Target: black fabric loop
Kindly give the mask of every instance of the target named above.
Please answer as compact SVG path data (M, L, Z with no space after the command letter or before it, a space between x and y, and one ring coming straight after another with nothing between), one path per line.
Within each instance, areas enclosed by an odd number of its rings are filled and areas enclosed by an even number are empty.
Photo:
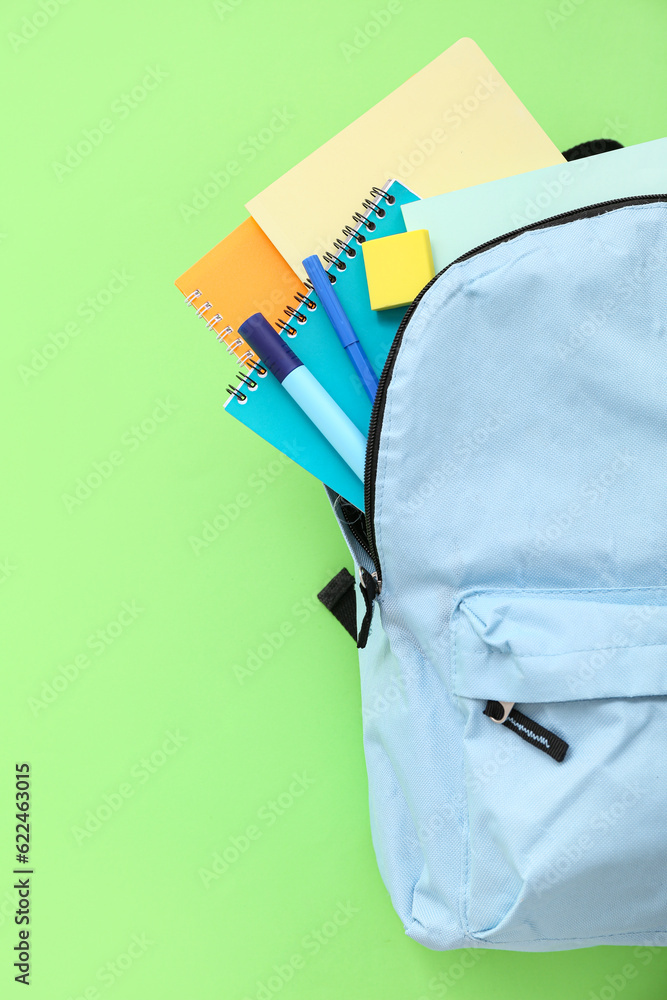
M562 152L566 160L570 161L613 150L623 148L622 144L615 140L603 138L585 141Z
M317 595L321 603L329 610L343 626L356 642L357 636L355 583L354 577L344 567Z

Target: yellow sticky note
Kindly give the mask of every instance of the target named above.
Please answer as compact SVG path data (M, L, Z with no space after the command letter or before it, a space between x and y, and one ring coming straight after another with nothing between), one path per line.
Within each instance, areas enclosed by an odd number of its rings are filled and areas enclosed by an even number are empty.
M364 242L362 248L371 305L373 311L408 305L435 274L428 230L423 229L384 237Z

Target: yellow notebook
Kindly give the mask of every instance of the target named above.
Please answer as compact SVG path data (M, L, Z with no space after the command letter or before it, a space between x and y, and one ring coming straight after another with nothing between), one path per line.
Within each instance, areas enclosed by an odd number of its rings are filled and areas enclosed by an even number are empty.
M463 37L406 82L248 202L247 209L296 273L305 278L301 262L308 254L328 252L337 236L340 219L350 218L366 197L370 185L382 186L388 176L402 181L421 198L564 162L564 158L473 40Z

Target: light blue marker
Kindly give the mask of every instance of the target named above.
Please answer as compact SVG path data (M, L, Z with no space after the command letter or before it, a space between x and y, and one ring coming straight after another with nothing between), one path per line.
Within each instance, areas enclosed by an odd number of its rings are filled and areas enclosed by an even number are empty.
M326 391L269 323L261 313L255 313L239 326L239 333L282 384L286 390L363 483L367 440L350 419Z
M328 275L317 255L311 255L303 260L303 265L310 279L328 318L365 388L370 400L374 401L378 386L378 379L362 347L351 323L333 289Z

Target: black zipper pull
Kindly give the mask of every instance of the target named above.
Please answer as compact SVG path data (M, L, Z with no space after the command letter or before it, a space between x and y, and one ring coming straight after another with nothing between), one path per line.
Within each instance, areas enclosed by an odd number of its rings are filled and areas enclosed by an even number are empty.
M562 762L569 747L564 740L538 723L524 715L511 703L495 701L488 701L483 714L495 722L511 729L522 738L544 752L558 762Z
M375 599L380 591L380 586L376 573L371 573L362 566L359 571L361 592L364 599L365 607L365 614L359 632L357 643L358 648L365 648L367 642L372 620Z

